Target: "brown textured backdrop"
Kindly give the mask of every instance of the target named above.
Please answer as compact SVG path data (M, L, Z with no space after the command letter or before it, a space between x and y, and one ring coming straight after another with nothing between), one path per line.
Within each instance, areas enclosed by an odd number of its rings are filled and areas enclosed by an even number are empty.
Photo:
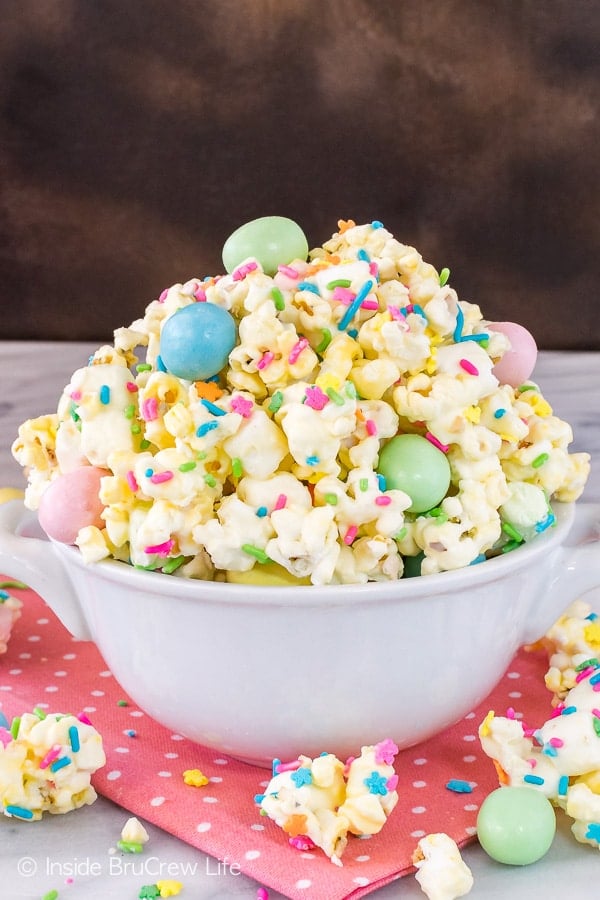
M522 321L545 348L600 349L598 107L600 52L600 5L598 0L414 0L44 0L0 0L0 232L1 338L108 339L114 327L132 320L168 283L222 271L220 252L225 237L245 220L267 214L289 215L303 226L313 247L334 232L338 218L377 219L438 267L449 266L460 297L480 304L487 318Z

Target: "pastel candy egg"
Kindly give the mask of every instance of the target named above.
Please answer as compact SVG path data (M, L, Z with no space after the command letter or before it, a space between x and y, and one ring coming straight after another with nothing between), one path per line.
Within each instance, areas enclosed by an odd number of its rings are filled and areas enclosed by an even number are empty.
M199 302L182 308L165 320L161 333L160 344L160 357L167 371L177 377L192 381L207 379L219 373L226 364L230 353L236 344L237 332L235 321L228 311L212 303Z
M87 526L105 527L101 515L104 507L99 498L100 478L111 474L107 470L90 466L84 466L58 476L45 490L40 500L38 518L41 526L48 536L57 541L68 544L73 544L80 529Z
M556 819L553 807L549 801L541 792L526 786L518 787L504 786L497 789L487 796L480 808L477 819L477 835L482 848L493 860L510 865L528 865L542 858L550 848L556 831Z
M501 384L507 384L515 388L527 381L533 372L537 357L537 345L529 331L519 324L510 322L491 322L488 326L490 330L504 334L510 340L510 348L498 362L493 367L493 373Z
M445 496L449 488L451 474L449 464L445 454L424 437L414 434L403 434L394 436L380 451L377 472L385 477L387 489L401 490L411 498L411 504L408 508L408 512L419 513L424 512L436 506Z
M223 248L223 262L228 273L232 272L244 261L251 257L257 260L268 275L275 275L279 265L286 265L297 259L305 260L308 254L308 243L303 231L293 220L280 216L266 216L251 221L241 226L228 237Z
M290 573L282 566L276 563L272 562L254 566L254 567L248 571L242 572L238 571L228 570L226 574L227 581L231 583L249 585L272 586L280 586L311 585L310 577L302 578L297 578Z

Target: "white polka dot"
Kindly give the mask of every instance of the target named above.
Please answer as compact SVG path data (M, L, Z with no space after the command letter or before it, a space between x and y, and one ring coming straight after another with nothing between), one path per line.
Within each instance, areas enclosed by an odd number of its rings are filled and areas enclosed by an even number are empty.
M372 836L373 835L367 834L363 834L358 836L359 840L363 841L370 840Z
M475 811L479 808L478 804L466 804L463 808L464 808L464 810L468 812Z
M162 778L168 778L172 777L172 773L169 771L162 770L157 773L158 776Z
M31 659L31 654L29 653L20 653L18 658L21 659Z
M39 635L31 635L26 639L30 642L39 642L41 639Z
M74 653L66 653L68 654L64 654L62 658L65 660L72 660L76 658L76 654Z
M210 782L215 783L221 783L223 782L223 778L218 776L211 776L209 779Z
M83 708L83 712L90 713L96 712L97 708L94 706L87 706Z
M57 686L53 685L48 685L50 686L45 687L45 691L51 693L56 692L59 690Z
M417 807L413 807L411 811L415 814L421 814L425 812L426 812L426 807L422 806L415 806Z
M196 830L200 833L204 833L210 830L212 826L210 822L201 822L196 826Z
M464 718L467 720L473 719L475 716L475 712L469 712Z
M171 735L171 739L174 741L180 741L184 740L183 736L179 734L175 733Z
M474 741L477 739L476 735L470 734L468 734L463 736L463 741L470 742Z
M112 771L108 772L106 776L107 780L113 781L118 779L119 778L120 778L122 773L118 770L110 770Z
M39 708L45 709L49 708L49 704L48 703L40 702L36 704Z
M514 671L507 673L507 678L515 680L520 678L521 677L519 672L515 672Z
M315 858L315 854L307 851L302 851L300 854L301 858L306 859L313 859Z
M112 672L109 670L104 670L98 673L99 677L103 677L104 678L108 677L112 677Z
M427 782L425 781L413 781L412 784L414 788L423 788L427 786Z
M305 889L309 888L312 884L312 881L309 879L300 879L295 883L295 887L299 889Z
M0 690L3 691L8 692L12 691L12 686L8 685L0 685Z
M92 690L90 693L91 695L96 697L100 697L104 696L104 691L96 690Z
M475 826L467 826L465 829L465 833L468 835L472 836L476 834L477 832L477 827Z
M67 672L63 670L59 670L59 671L54 672L54 676L57 677L63 677L67 676L68 673Z
M174 752L168 752L163 755L167 759L177 759L180 755Z
M422 830L416 830L412 832L411 833L411 837L418 839L423 838L426 834L426 832Z
M518 699L522 698L522 693L518 691L511 691L513 692L509 692L508 696L512 699Z
M41 618L37 620L36 619L37 624L43 625L48 624L48 618Z
M245 859L249 860L253 860L259 858L261 854L260 851L256 850L248 850L244 855Z
M365 862L370 860L370 856L368 855L364 854L355 857L355 860L359 862Z
M13 675L18 675L22 673L22 669L11 669L8 674Z
M129 752L129 748L125 747L115 747L114 750L115 752L123 754Z
M269 785L270 781L266 780L259 782L259 786L263 787L267 787Z
M139 718L144 716L143 712L139 710L132 710L129 714L131 715L130 716L135 718Z
M368 878L358 876L353 879L353 883L361 887L363 886L367 886L370 882Z
M257 831L263 831L265 830L265 826L261 824L255 823L253 823L250 827L252 830Z
M210 804L218 803L218 798L211 796L205 796L202 798L203 802Z
M472 755L467 755L463 757L463 761L467 763L475 762L477 758L476 756Z
M165 801L165 797L160 796L156 796L156 797L151 798L150 803L151 806L156 807L161 806Z
M417 758L412 761L416 765L423 765L427 763L427 759L425 758Z
M227 759L221 758L215 758L213 761L214 764L219 765L228 765L229 761Z

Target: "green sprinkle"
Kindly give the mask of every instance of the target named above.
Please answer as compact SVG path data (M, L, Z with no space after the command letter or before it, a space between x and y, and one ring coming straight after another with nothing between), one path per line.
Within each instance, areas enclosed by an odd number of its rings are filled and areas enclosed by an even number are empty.
M9 581L4 581L0 582L0 588L5 589L28 589L28 586L22 582L18 581L13 581L7 580Z
M326 388L326 393L330 400L335 404L339 406L344 405L344 398L336 391L332 387Z
M21 720L21 717L15 716L12 720L10 728L10 732L13 738L13 739L17 739L18 734Z
M134 404L129 404L128 406L124 408L123 413L124 411L124 415L127 419L131 419L135 416L136 408Z
M478 342L480 346L481 347L485 349L489 348L489 338L484 338L484 339Z
M575 671L579 672L591 667L596 667L600 665L600 661L596 658L591 658L584 661L575 667Z
M40 707L36 706L33 710L33 713L41 720L45 719L46 718L46 714Z
M505 544L502 548L501 552L504 553L510 552L520 546L522 542L518 541L511 540Z
M52 889L43 896L42 900L56 900L59 896L58 892L56 889Z
M180 465L178 468L180 472L186 472L191 471L197 467L197 463L193 461L189 461Z
M317 353L323 353L330 344L332 339L332 335L330 330L326 328L321 330L322 338L320 342L315 349Z
M162 571L166 574L171 574L179 568L185 561L185 556L181 555L177 557L170 557L162 567Z
M366 478L361 478L359 482L359 486L361 491L365 492L368 490L369 484L368 479Z
M592 722L593 720L593 725L596 735L600 737L600 719L596 716L594 716Z
M408 530L406 526L404 526L398 533L395 537L394 539L398 541L402 541L406 536L408 532Z
M117 706L122 707L128 707L129 705L128 701L123 699L117 701Z
M143 844L139 842L121 840L117 841L117 846L122 852L131 853L141 853L143 850Z
M326 493L324 496L325 502L329 505L334 505L334 506L338 504L338 498L336 494L332 493Z
M541 453L533 460L531 464L533 468L538 468L549 459L549 453Z
M204 477L204 482L210 487L215 487L216 483L217 483L215 477L212 475L207 473Z
M448 520L448 516L446 512L440 509L439 514L435 515L436 525L440 525L444 523Z
M443 511L441 507L434 507L428 511L427 515L436 518L442 515Z
M77 414L76 409L76 405L73 401L70 405L70 410L69 408L70 415L74 422L79 422L81 417Z
M358 396L355 385L351 382L347 380L345 387L345 391L347 396L353 399Z
M139 434L141 431L141 427L139 423L138 422L134 422L131 426L130 430L132 434Z
M146 363L141 363L136 365L136 371L139 372L151 371L152 367L150 364Z
M238 478L242 477L243 471L242 461L238 458L232 458L232 473L234 477Z
M280 408L283 402L283 395L281 391L276 391L273 395L269 404L268 408L270 412L276 413Z
M150 445L150 441L146 439L142 439L140 443L140 449L143 450L147 449Z
M520 386L519 386L517 390L520 393L531 390L537 390L537 389L536 385L530 384L524 384Z
M441 271L439 277L439 282L440 286L445 286L449 279L450 274L450 270L448 267L444 267Z
M349 288L351 285L351 280L347 279L337 279L333 280L326 284L326 290L332 290L338 287Z
M253 545L249 544L245 544L240 548L246 553L252 556L257 559L257 561L264 564L270 561L270 559L264 550Z
M271 289L270 294L274 302L275 306L278 311L281 311L285 309L285 301L282 293L280 289L276 286Z
M511 540L520 543L524 541L523 537L516 528L509 523L502 523L502 530Z

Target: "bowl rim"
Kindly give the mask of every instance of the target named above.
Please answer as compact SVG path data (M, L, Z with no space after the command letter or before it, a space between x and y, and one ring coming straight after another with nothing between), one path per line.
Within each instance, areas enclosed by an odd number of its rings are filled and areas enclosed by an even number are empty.
M511 575L535 563L550 550L562 543L569 532L575 516L575 503L554 503L553 508L557 523L531 541L507 553L471 566L420 577L358 584L299 585L279 586L251 585L183 578L155 571L149 572L112 558L90 563L85 561L77 548L48 539L56 553L65 561L79 569L85 577L94 577L147 593L224 604L270 607L293 604L301 607L351 605L359 603L378 603L384 600L396 603L409 602L432 593L449 594L463 591L467 581L478 587Z

